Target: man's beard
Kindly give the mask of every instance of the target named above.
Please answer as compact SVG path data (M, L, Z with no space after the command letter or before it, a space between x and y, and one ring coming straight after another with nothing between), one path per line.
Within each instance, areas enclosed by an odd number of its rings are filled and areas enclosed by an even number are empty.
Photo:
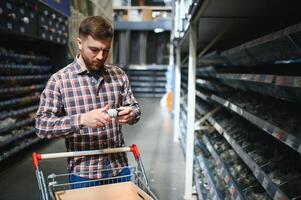
M103 66L104 62L100 62L94 61L90 62L90 60L83 55L82 56L83 60L88 70L96 71L100 70Z

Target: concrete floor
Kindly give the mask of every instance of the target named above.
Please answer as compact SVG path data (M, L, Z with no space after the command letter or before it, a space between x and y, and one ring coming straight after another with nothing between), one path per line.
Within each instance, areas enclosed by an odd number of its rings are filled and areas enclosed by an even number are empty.
M184 168L185 170L184 158L179 143L173 143L172 126L172 121L169 114L160 108L160 99L154 98L144 98L139 100L142 111L142 117L139 123L133 126L125 126L123 130L125 137L126 145L136 144L140 150L141 155L148 178L153 192L162 200L178 200L183 199L184 193ZM31 162L31 152L36 151L42 153L58 152L65 151L64 140L59 139L40 143L15 156L1 164L0 179L0 199L10 200L21 199L39 199L39 195L35 177ZM66 160L57 160L43 161L40 166L45 174L52 172L62 173L66 167Z

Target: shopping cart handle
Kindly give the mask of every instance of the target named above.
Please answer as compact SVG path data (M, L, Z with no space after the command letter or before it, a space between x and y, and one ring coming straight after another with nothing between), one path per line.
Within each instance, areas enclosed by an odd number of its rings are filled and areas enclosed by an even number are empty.
M140 154L138 148L135 144L132 144L130 147L130 151L133 153L135 160L138 160L140 158Z
M32 154L32 158L33 166L35 170L37 169L39 160L41 160L41 154L34 152Z
M35 151L32 155L33 165L34 169L37 169L39 160L46 159L60 158L75 157L86 156L99 155L116 153L127 152L132 152L134 156L135 160L137 160L140 158L140 154L138 149L136 145L134 144L133 143L130 147L126 147L114 148L97 150L85 151L65 152L58 153L40 154L36 152Z

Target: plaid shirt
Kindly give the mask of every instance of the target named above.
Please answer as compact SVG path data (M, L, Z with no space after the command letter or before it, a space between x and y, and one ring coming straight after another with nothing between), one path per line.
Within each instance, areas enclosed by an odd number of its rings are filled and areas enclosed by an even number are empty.
M136 123L140 117L140 108L130 88L128 79L123 70L115 66L106 64L103 69L103 73L98 80L89 72L85 66L81 66L76 58L75 61L51 76L41 96L39 108L37 112L36 125L36 133L41 138L51 138L65 136L66 140L66 146L68 151L75 151L94 150L108 148L121 147L125 145L123 136L120 125L113 119L111 123L101 128L82 128L80 125L80 114L109 105L109 108L117 108L121 106L130 106L134 109L135 117L131 124ZM70 172L81 173L81 177L92 179L100 178L104 175L100 171L107 167L112 168L127 166L128 162L125 153L112 154L102 156L78 157L69 159L69 163L68 167ZM114 170L110 176L116 175L118 171Z

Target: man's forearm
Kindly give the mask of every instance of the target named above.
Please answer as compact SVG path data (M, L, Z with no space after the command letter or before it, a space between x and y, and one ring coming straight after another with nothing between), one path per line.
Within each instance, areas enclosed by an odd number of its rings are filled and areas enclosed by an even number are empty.
M36 121L36 134L41 138L49 138L60 137L79 130L80 128L80 114L75 114L77 115L60 117L55 117L37 116Z

